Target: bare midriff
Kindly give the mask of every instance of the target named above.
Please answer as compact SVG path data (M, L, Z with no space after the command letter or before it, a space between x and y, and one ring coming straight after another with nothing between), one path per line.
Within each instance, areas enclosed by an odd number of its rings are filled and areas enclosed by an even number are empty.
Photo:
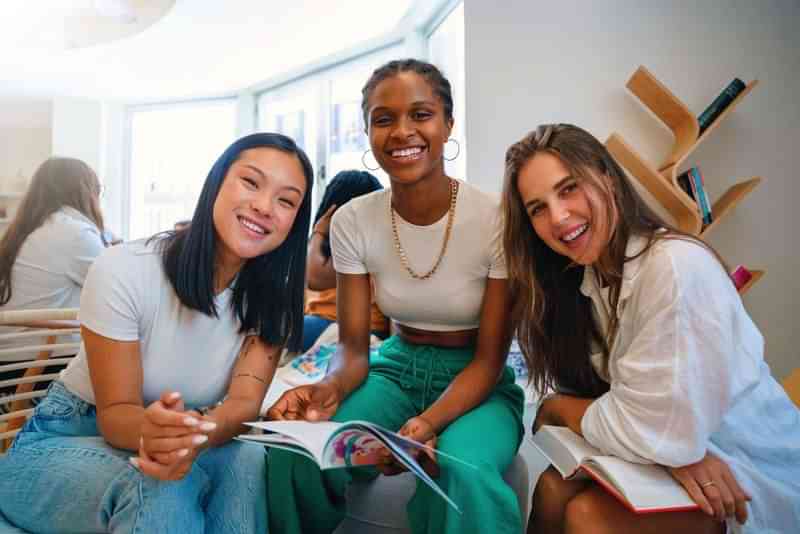
M429 345L448 348L460 348L472 346L476 344L478 335L478 328L464 330L450 331L434 331L419 329L397 323L393 323L398 336L404 341L410 344L419 345Z

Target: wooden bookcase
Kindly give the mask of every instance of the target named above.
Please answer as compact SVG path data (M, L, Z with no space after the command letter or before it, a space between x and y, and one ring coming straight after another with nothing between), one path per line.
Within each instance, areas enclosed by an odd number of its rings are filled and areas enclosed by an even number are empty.
M636 153L619 134L614 133L605 141L608 150L622 166L636 178L673 217L678 228L704 238L752 191L762 182L762 177L753 177L737 183L731 187L712 204L712 222L704 228L701 215L696 203L679 186L677 181L678 169L695 150L758 84L758 80L751 81L733 101L701 134L696 116L665 86L644 67L640 65L625 85L635 97L672 131L675 140L670 151L659 165L653 166ZM751 270L753 278L739 290L741 294L746 293L766 272L762 270Z

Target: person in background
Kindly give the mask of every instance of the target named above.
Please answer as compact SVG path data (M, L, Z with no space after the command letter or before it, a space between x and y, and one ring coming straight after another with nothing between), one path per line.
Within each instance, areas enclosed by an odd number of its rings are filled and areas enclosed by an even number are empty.
M773 377L764 359L764 339L747 312L718 254L700 239L670 227L648 208L604 146L588 132L572 125L552 124L539 127L507 150L503 206L505 218L504 241L511 287L516 298L512 320L538 394L556 391L541 403L533 431L543 424L568 427L604 453L633 462L665 465L703 510L636 515L593 482L565 480L550 466L536 484L529 533L726 533L788 533L800 526L800 413Z
M311 209L312 167L304 152L289 138L279 134L259 133L237 140L219 157L206 178L190 227L180 232L170 232L109 248L91 267L80 302L82 349L51 387L5 455L0 456L0 512L15 525L32 532L198 533L213 532L262 534L267 531L264 447L233 441L234 437L248 429L242 423L256 419L284 346L297 350L301 340L306 251Z
M327 186L316 215L313 229L309 242L307 265L307 285L302 352L309 350L325 329L336 320L336 275L331 257L330 238L330 221L335 211L354 198L379 190L383 188L378 179L367 171L347 170L338 173ZM370 330L380 338L385 338L388 331L388 321L373 300L371 307Z
M104 225L99 201L101 185L95 172L83 161L71 158L52 157L42 163L34 174L29 187L0 243L0 310L16 310L78 307L82 288L89 267L106 246L103 239Z
M471 466L440 456L437 465L421 458L462 512L456 511L426 485L420 483L407 508L412 533L463 534L477 533L519 534L522 522L516 493L501 477L516 455L523 434L522 419L524 395L505 362L510 340L508 313L510 303L501 240L498 198L444 173L444 148L453 127L453 104L450 83L434 65L413 59L392 61L375 70L362 91L362 107L372 154L391 180L391 188L351 200L334 214L331 226L331 244L337 280L337 311L341 348L331 359L326 376L318 383L288 390L267 412L270 418L345 421L363 418L422 443L433 445ZM273 532L304 534L332 532L344 517L344 491L354 476L377 476L374 468L321 471L313 461L296 454L274 449L269 456L268 497L270 501L270 525ZM397 334L384 341L372 362L369 357L371 281L378 306L397 326ZM395 463L387 451L379 468L386 474L397 473Z

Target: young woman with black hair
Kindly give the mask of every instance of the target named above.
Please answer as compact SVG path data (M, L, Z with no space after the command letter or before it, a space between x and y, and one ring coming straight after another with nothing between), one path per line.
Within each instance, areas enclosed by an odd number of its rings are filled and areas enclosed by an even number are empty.
M231 441L246 428L241 423L256 418L283 345L296 350L301 342L303 291L313 169L303 151L284 135L252 134L233 143L214 164L205 182L194 216L187 229L107 249L90 270L81 300L82 349L50 389L5 456L0 457L0 511L13 523L32 532L266 532L264 448Z
M354 198L383 189L381 183L370 172L354 170L347 170L337 173L327 186L316 215L312 232L309 242L307 264L307 285L302 352L308 351L328 326L336 322L336 275L331 254L330 239L330 222L335 211ZM371 303L370 331L383 339L388 332L388 321L374 302Z
M373 156L391 178L391 188L351 200L332 217L331 242L337 281L337 308L341 346L320 383L287 391L267 413L271 418L345 421L357 418L372 421L418 441L431 444L473 466L439 457L437 482L462 509L458 512L422 483L407 506L410 528L417 534L519 533L522 523L516 494L501 476L515 456L523 433L522 416L524 397L505 361L510 339L508 327L509 296L501 243L498 199L445 174L443 155L453 124L450 83L434 65L411 59L390 62L375 71L362 90L362 107ZM377 476L375 469L320 471L314 463L302 456L277 450L270 453L269 474L270 526L274 532L305 534L333 531L343 518L345 486L353 476ZM376 300L381 310L397 324L398 334L384 341L376 359L369 360L370 278L374 283ZM380 468L386 475L397 471L388 453Z
M636 515L592 482L564 480L551 466L540 478L535 491L529 533L725 533L795 532L800 520L800 414L771 375L764 358L764 339L748 314L722 262L713 249L698 238L670 227L648 208L604 146L588 132L569 124L542 125L507 150L504 193L505 245L511 287L516 299L512 319L538 393L557 392L543 400L533 431L543 424L567 426L603 452L633 462L666 466L703 510Z

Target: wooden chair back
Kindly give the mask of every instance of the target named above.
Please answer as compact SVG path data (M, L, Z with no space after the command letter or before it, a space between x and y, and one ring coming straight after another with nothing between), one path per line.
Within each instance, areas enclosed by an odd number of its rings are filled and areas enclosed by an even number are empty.
M15 436L33 412L33 401L46 395L46 388L42 387L58 377L58 372L46 372L47 367L67 364L79 350L79 324L77 320L78 309L49 309L43 310L0 311L0 327L23 327L10 331L6 328L0 328L0 452L6 451Z

